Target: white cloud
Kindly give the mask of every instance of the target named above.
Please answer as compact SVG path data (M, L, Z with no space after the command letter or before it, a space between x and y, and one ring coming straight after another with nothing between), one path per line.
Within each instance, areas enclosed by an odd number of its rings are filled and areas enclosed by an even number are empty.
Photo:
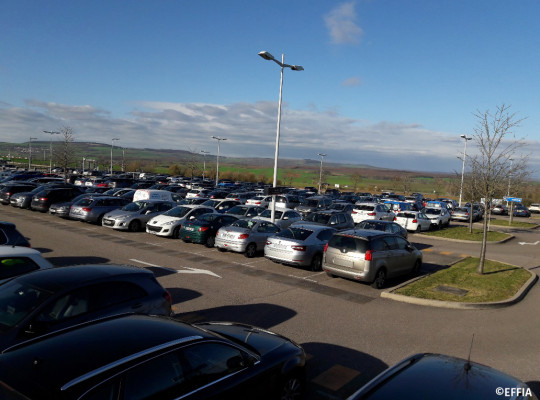
M328 14L324 16L324 19L333 43L338 44L359 44L363 31L356 23L355 2L348 2L342 4L331 10Z
M341 85L345 87L361 86L361 82L359 78L357 77L352 77L343 81Z

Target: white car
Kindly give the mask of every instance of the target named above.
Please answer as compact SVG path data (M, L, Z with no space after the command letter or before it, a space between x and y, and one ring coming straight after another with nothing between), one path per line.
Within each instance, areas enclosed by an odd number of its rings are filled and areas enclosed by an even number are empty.
M540 213L540 203L532 203L528 208L531 213Z
M356 224L365 220L381 220L394 221L395 214L390 210L386 204L372 203L362 202L354 205L351 215L355 223Z
M199 205L180 205L150 219L146 225L146 232L149 233L160 236L178 238L179 232L182 224L186 221L195 219L203 214L212 213L218 213L215 209L211 207Z
M433 227L440 228L449 226L451 217L451 215L447 208L425 208L423 211L425 215L429 218Z
M269 205L272 201L272 196L268 196L260 195L261 196L256 196L251 198L247 200L245 204L248 205L255 205L263 207L268 207Z
M404 211L398 213L395 218L395 222L397 223L408 231L415 232L428 231L431 227L431 220L423 212L413 211Z
M16 246L0 246L0 283L10 278L31 272L43 269L48 269L54 267L51 263L42 257L41 253L37 250L26 247Z
M274 224L280 227L282 230L289 227L292 223L303 220L301 214L294 210L285 208L275 209L275 220ZM271 217L272 209L267 209L258 216L251 218L254 220L263 221L267 221L272 222Z

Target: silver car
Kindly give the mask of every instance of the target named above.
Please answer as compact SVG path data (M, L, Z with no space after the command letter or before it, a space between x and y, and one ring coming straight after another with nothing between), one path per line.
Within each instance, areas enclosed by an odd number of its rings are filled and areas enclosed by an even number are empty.
M330 240L324 254L323 268L330 277L340 276L360 281L371 283L373 287L380 289L385 286L386 279L420 271L422 263L422 253L399 235L372 230L355 229L334 234Z
M287 209L276 209L274 217L274 223L282 229L289 227L292 223L303 220L301 214L296 211ZM271 213L271 209L266 209L268 210L263 211L259 216L253 217L254 220L267 221L272 222Z
M157 201L139 200L141 201L132 202L121 208L108 213L102 218L102 225L113 229L135 231L141 231L148 221L155 216L165 212L176 206L176 202L164 201Z
M122 207L129 203L127 199L119 197L107 196L100 196L98 197L88 197L80 199L71 206L69 213L69 218L82 221L101 224L104 215L109 212Z
M324 248L336 230L325 226L305 224L293 225L273 236L269 237L264 248L264 253L266 257L273 261L296 266L310 266L314 271L321 270Z
M220 228L217 233L215 240L215 246L220 251L224 251L229 250L235 252L243 253L248 258L254 257L256 253L263 250L268 237L274 235L281 230L278 226L267 221L256 221L252 219L241 219L228 226Z

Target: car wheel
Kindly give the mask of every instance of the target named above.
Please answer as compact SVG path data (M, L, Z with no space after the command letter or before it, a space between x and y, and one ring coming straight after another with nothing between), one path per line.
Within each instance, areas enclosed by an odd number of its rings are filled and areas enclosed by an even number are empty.
M215 242L215 237L212 235L211 235L206 239L205 246L209 248L215 247L214 246Z
M97 219L96 223L101 226L102 224L102 222L104 215L105 214L101 215L97 218Z
M172 237L175 239L179 239L180 237L180 226L178 226L173 230Z
M311 267L313 271L321 271L322 269L322 256L321 254L317 254L313 256L311 263Z
M245 252L244 253L245 257L249 258L253 258L256 254L257 248L256 249L256 244L252 243L250 243L246 248Z
M420 260L417 260L415 263L413 268L411 272L413 276L417 276L420 275L421 269L422 264Z
M415 233L421 233L422 229L421 230L421 225L418 225L416 230Z
M303 398L304 393L304 379L300 373L293 373L284 379L282 383L280 388L279 399L284 400L299 400Z
M372 283L371 286L377 289L381 289L384 288L386 281L386 272L384 268L382 268L378 270L376 274L375 279Z
M442 223L440 222L439 221L437 229L440 229L438 230L442 229Z
M133 220L129 225L128 227L130 231L135 232L136 232L140 231L142 227L140 221L136 220Z

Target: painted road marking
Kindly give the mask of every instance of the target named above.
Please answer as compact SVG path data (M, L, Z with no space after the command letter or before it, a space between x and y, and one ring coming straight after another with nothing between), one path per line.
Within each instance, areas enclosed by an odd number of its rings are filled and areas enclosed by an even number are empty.
M150 266L156 268L164 269L164 270L175 273L194 274L205 274L219 278L221 278L222 277L218 275L211 271L202 269L192 268L187 267L179 266L179 268L183 268L185 270L177 270L175 269L149 263L140 260L134 259L130 259L130 261Z

